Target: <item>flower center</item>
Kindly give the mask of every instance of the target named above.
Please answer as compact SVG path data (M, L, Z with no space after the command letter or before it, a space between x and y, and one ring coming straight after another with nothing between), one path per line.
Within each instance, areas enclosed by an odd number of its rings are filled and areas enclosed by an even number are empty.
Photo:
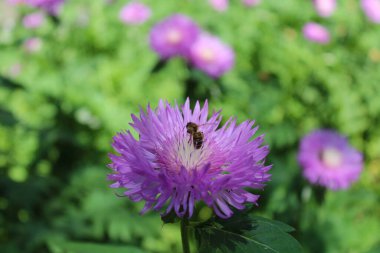
M213 50L209 48L202 48L199 53L200 57L205 61L208 62L212 62L215 58L215 54Z
M341 165L342 161L342 155L340 151L334 148L327 148L323 150L321 154L321 159L324 165L331 168L335 168Z
M167 41L171 44L177 44L182 40L182 36L180 32L178 30L172 29L173 30L169 30L169 32L167 34Z
M202 159L202 148L200 149L195 149L192 143L188 141L185 140L178 148L178 162L186 168L189 169L194 169L198 166Z

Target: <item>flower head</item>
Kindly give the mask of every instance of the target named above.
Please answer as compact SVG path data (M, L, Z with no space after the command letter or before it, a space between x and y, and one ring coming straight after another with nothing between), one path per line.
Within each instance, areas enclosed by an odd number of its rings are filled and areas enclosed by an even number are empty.
M261 3L261 0L242 0L242 3L246 6L251 7L256 6Z
M19 5L24 4L26 0L7 0L7 3L14 5Z
M33 37L24 41L23 46L26 52L31 53L35 53L41 50L43 44L41 39L37 37Z
M361 5L364 12L368 18L370 20L375 23L380 23L380 0L361 0Z
M24 0L24 3L30 6L38 8L43 10L47 12L52 15L58 15L59 12L61 7L65 0Z
M223 12L227 10L228 9L229 1L230 0L209 0L209 4L214 8L214 10L221 12Z
M244 203L249 202L256 204L259 196L248 192L247 188L261 189L271 176L267 173L271 166L264 166L264 159L269 152L267 146L262 146L263 136L251 140L258 127L253 128L254 121L246 121L238 125L234 119L229 119L225 125L218 129L221 120L220 113L214 113L208 119L208 105L206 101L202 109L197 101L194 110L190 110L190 103L188 99L182 108L160 101L158 108L153 110L148 105L147 112L141 111L139 117L132 115L132 126L139 135L139 140L135 139L130 132L120 133L114 137L113 147L119 155L109 155L112 162L109 166L114 173L109 175L109 179L116 182L111 187L128 189L123 193L134 201L146 201L142 214L150 209L159 210L165 209L167 214L173 209L178 216L192 216L196 202L202 201L213 209L217 215L223 218L229 218L233 213L231 208L244 209ZM195 138L195 132L200 134L203 138Z
M234 52L229 46L224 43L218 38L208 34L204 33L199 36L198 40L191 46L189 54L190 59L194 66L198 68L213 77L218 77L222 75L233 67L234 63Z
M36 12L38 13L33 13L28 15L23 18L23 24L25 28L37 28L41 26L43 24L44 20L44 16L42 13Z
M119 16L122 21L127 24L141 24L148 20L149 19L151 15L151 11L149 7L139 2L135 1L133 1L124 6L120 12Z
M358 179L362 169L362 156L360 152L351 147L345 138L336 132L329 130L316 130L303 138L301 142L300 148L298 156L298 160L303 169L304 176L313 184L318 184L333 190L343 189L347 188Z
M305 38L311 41L321 44L327 44L330 40L330 34L328 30L323 26L316 23L310 22L303 27L303 34Z
M315 9L319 16L323 17L327 17L331 16L334 12L336 8L336 0L313 0L314 5Z
M152 49L160 55L160 57L166 59L175 56L186 56L188 49L193 42L197 39L200 30L197 24L192 21L189 17L179 14L175 14L163 20L155 25L152 29L150 33L150 44Z

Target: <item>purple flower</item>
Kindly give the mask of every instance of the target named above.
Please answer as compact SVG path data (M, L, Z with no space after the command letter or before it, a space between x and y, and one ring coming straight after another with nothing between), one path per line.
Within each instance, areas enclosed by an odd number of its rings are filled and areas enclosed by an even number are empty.
M361 153L351 147L345 138L339 134L331 130L316 130L303 138L301 142L298 156L298 160L303 169L304 176L313 184L318 184L333 190L344 189L348 188L351 184L357 180L362 170L363 163Z
M380 0L362 0L361 3L362 8L368 19L375 23L380 23Z
M328 30L323 26L316 23L310 22L303 27L303 34L305 38L311 41L321 44L327 44L330 40L330 34Z
M34 53L40 51L42 47L42 40L39 38L37 37L33 37L28 39L24 42L23 46L26 52L30 53Z
M152 29L150 33L150 43L151 47L154 51L160 55L160 57L166 59L175 56L186 56L188 49L194 42L197 38L200 31L199 27L188 17L180 14L176 14L169 17L156 24Z
M251 7L256 6L261 3L261 0L242 0L242 3L246 6Z
M47 12L52 15L57 15L59 12L61 7L65 0L24 0L25 4L27 4L27 5L41 9Z
M151 14L151 11L149 7L139 2L135 1L133 1L124 6L120 12L119 16L122 21L127 24L141 24L143 23L150 18Z
M147 108L146 113L141 109L139 117L132 115L133 123L130 124L140 136L137 141L130 132L119 133L114 138L113 147L119 155L109 154L112 162L109 166L114 172L108 176L110 180L115 181L110 187L117 188L127 188L124 194L134 201L145 201L145 206L141 212L144 213L149 210L166 210L165 215L173 209L178 216L192 216L196 202L202 201L213 209L219 217L228 218L233 214L231 207L244 210L246 202L257 204L259 196L248 192L247 188L262 189L271 176L267 173L271 166L264 166L264 160L269 151L267 146L262 146L263 136L252 139L258 127L253 128L254 121L246 121L238 125L235 119L229 119L223 127L217 128L221 121L220 112L214 112L208 119L208 102L201 108L199 102L196 103L194 110L190 110L190 102L189 98L181 109L176 105L172 106L161 101L156 109ZM194 135L191 126L187 127L190 122L195 123L198 127ZM199 133L202 137L201 131L204 137L199 139Z
M313 2L315 9L319 16L326 17L328 17L332 15L336 8L336 0L313 0Z
M23 24L25 28L37 28L41 26L43 24L44 20L44 15L41 13L33 13L28 15L23 18Z
M12 5L18 5L26 3L25 2L25 0L7 0L7 4L8 3Z
M227 0L209 0L209 4L216 10L220 12L223 12L227 10L228 9L229 1Z
M218 38L208 34L202 33L198 38L196 42L191 46L189 55L191 61L194 65L196 67L213 77L219 77L232 68L234 64L234 52L229 46L225 44Z

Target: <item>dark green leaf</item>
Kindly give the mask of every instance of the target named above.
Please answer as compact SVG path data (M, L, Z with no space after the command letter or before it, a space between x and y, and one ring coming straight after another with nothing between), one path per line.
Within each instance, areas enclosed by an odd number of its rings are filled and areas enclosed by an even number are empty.
M302 252L302 248L298 242L293 237L287 233L293 231L294 229L287 225L280 222L267 219L246 214L237 214L230 219L224 220L218 218L207 222L195 227L195 233L199 252L205 252L209 253L216 252L244 252L267 253L295 253Z
M365 253L376 253L380 252L380 243L379 243L376 245L371 249L367 252Z
M53 251L53 252L76 253L127 253L125 252L132 253L143 253L144 251L134 247L117 245L111 245L103 244L105 245L95 243L79 242L63 242L61 243L51 244L50 247Z

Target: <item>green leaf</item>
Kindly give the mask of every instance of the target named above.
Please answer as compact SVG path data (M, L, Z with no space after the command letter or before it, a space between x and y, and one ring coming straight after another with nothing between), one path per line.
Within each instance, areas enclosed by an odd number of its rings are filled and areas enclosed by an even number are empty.
M53 252L76 253L106 253L104 252L111 253L126 253L124 252L133 253L144 253L144 251L134 247L128 246L111 245L103 244L105 245L95 243L79 242L75 242L69 241L71 242L54 243L50 243L50 248Z
M379 243L376 245L371 249L367 252L365 253L376 253L380 252L380 243Z
M195 234L198 245L198 250L200 253L205 252L209 253L216 252L226 253L237 252L274 253L295 253L302 252L302 246L290 235L287 233L295 230L291 227L278 221L274 221L260 217L246 214L235 214L232 218L225 220L218 218L214 219L195 227Z

